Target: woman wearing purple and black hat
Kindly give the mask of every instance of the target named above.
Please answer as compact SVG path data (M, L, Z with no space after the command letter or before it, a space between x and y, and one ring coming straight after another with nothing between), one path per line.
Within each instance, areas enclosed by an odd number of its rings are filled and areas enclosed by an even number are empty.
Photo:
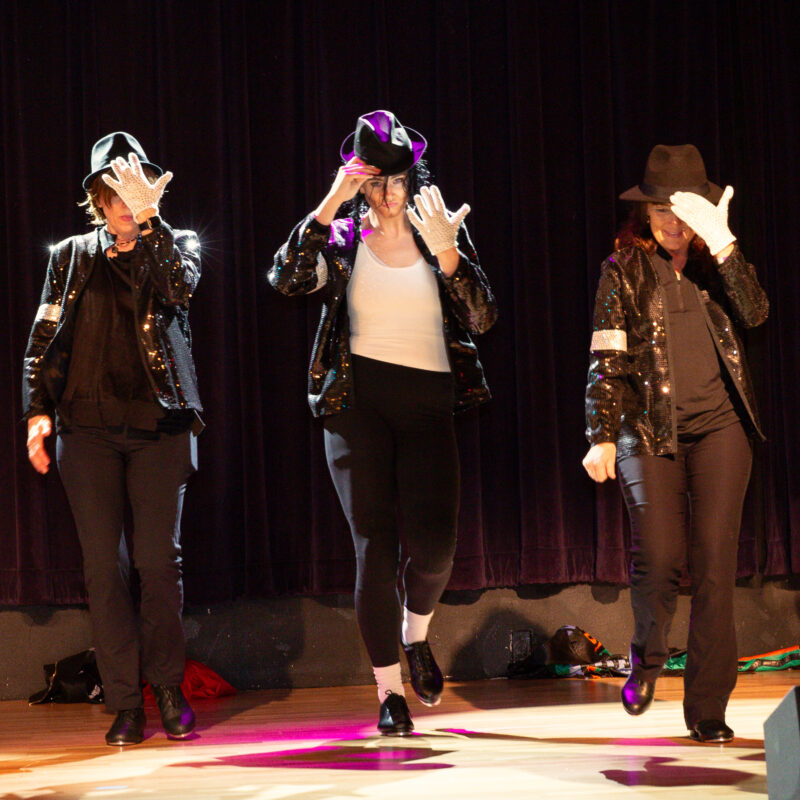
M111 746L133 745L143 740L145 721L141 682L150 681L168 737L188 737L195 725L195 716L180 688L184 676L185 650L181 617L183 597L181 571L180 520L186 482L196 467L196 435L202 428L188 317L189 301L200 277L200 247L193 231L173 230L159 215L161 196L172 175L149 161L137 139L125 132L115 132L96 141L91 153L91 169L83 184L91 231L73 236L52 247L40 304L30 336L24 364L23 405L28 424L28 456L36 471L46 473L51 462L44 443L56 423L56 459L79 535L96 653L107 708L116 714L105 740ZM138 614L129 590L126 536L131 544L142 591ZM132 510L133 531L123 530L126 503Z
M381 733L405 735L413 729L401 678L397 636L402 613L402 641L415 693L429 707L439 702L444 682L427 640L428 623L449 579L455 550L459 499L459 466L452 412L485 403L490 397L472 336L486 331L496 320L495 301L462 221L470 209L465 204L454 214L446 209L437 186L429 186L424 161L425 139L413 129L403 127L392 113L379 110L362 116L340 149L344 163L321 204L298 224L276 255L268 277L273 286L287 295L320 292L324 303L309 370L308 399L314 416L323 417L328 465L354 540L357 564L355 607L359 625L375 674L381 704L378 727ZM403 578L404 602L401 609L397 594L398 571ZM407 560L399 564L400 532L400 519Z
M725 720L726 704L738 678L733 602L741 511L751 469L751 439L763 439L740 334L766 321L769 304L752 267L745 259L728 227L728 205L734 190L709 183L699 151L692 145L656 146L649 155L643 182L619 196L633 203L631 215L615 240L615 252L604 262L596 301L586 400L587 438L592 445L582 463L591 477L600 483L619 474L632 528L631 599L635 623L631 649L632 672L622 690L622 705L631 715L643 714L653 701L656 680L669 654L668 636L677 601L681 573L687 565L691 579L691 614L684 682L684 718L692 738L704 742L726 743L734 737Z

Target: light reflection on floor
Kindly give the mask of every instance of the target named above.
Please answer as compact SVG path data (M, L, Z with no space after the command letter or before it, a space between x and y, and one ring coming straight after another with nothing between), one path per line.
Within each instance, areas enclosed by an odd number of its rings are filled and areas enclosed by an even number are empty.
M646 716L631 718L612 700L563 704L502 706L502 694L480 709L462 699L429 711L412 704L417 729L412 737L379 737L374 726L365 687L349 687L341 692L353 699L315 721L313 695L304 695L300 708L293 708L292 699L261 704L253 696L196 704L200 726L193 740L171 743L152 724L143 745L126 749L105 747L101 736L109 719L97 707L25 709L29 735L26 748L0 746L0 788L8 800L100 797L141 798L232 797L265 800L410 799L417 800L551 798L579 799L661 797L676 800L767 796L762 723L777 703L775 698L733 700L728 717L738 736L728 747L700 745L685 736L680 700L657 700ZM48 745L46 734L61 725L69 734ZM0 704L0 730L8 704ZM343 716L350 707L356 709L353 719Z

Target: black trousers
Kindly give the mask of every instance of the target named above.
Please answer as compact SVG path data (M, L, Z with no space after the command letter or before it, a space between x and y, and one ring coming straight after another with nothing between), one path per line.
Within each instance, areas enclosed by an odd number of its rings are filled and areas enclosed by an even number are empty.
M684 685L684 716L690 730L701 719L724 720L727 703L737 679L737 654L733 602L742 507L750 473L752 456L749 442L742 426L738 423L689 442L680 442L677 456L633 456L620 460L618 466L624 498L630 515L632 534L631 599L635 622L631 651L634 673L642 680L656 679L668 657L668 634L677 603L681 573L687 562L691 585L691 611Z
M355 607L361 633L373 666L382 667L397 663L400 605L397 593L401 528L407 559L402 571L406 607L415 614L431 614L450 578L456 541L459 498L459 462L453 422L453 385L452 374L421 370L354 356L354 407L324 419L325 445L329 468L354 541L357 564Z
M77 428L59 435L57 446L58 466L77 527L83 555L84 572L99 670L103 681L106 706L113 711L142 706L141 678L155 684L174 685L182 683L185 664L185 645L181 618L183 601L180 538L180 520L186 482L196 468L196 437L190 432L173 435L161 434L148 439L91 428ZM141 597L138 618L128 583L129 569L126 535L132 538L133 563L140 576ZM133 531L123 531L126 499L132 510Z

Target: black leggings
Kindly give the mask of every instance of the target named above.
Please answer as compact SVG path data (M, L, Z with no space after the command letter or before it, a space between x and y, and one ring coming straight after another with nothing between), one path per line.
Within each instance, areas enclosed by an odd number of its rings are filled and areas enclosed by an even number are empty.
M330 472L353 536L357 563L355 606L358 622L373 667L382 667L397 663L400 614L397 585L400 562L400 523L407 557L403 573L406 607L421 616L432 612L450 577L455 549L459 498L459 462L453 423L453 382L451 373L434 372L353 356L354 407L324 419L326 454Z
M634 671L639 679L656 679L668 657L668 634L677 603L681 573L688 560L692 599L684 685L684 716L690 730L701 719L724 720L727 702L737 678L737 655L733 605L741 511L751 469L751 448L739 422L689 443L680 443L677 456L634 456L621 459L618 466L623 493L630 514L632 534L631 597L635 626L631 650Z

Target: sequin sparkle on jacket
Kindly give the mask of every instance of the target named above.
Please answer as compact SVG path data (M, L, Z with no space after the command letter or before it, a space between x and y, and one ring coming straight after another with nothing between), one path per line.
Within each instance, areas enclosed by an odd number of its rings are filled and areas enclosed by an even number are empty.
M267 277L272 286L286 295L308 294L320 290L322 297L322 311L309 367L308 402L315 417L341 412L351 404L353 393L346 290L353 269L360 233L359 223L349 218L335 219L331 226L321 225L311 213L295 227L286 243L276 253ZM416 231L412 231L418 248L436 276L442 308L445 341L455 384L455 410L462 410L485 402L491 397L472 337L489 329L497 317L496 303L463 223L458 232L459 265L453 275L446 277Z
M590 364L586 392L586 435L590 443L613 442L617 447L617 458L633 455L666 455L677 451L677 423L670 369L670 336L663 289L650 256L639 247L629 247L612 254L603 264L595 305ZM727 259L715 269L690 260L683 273L692 283L699 295L701 308L721 362L729 377L744 415L743 423L752 436L763 439L751 381L740 336L740 329L756 327L767 319L769 302L757 279L754 267L746 262L737 245Z
M191 349L191 335L188 319L188 305L201 274L199 241L194 231L174 230L163 222L152 234L142 236L136 246L144 249L144 257L132 279L133 301L140 353L157 401L167 411L187 410L202 411ZM104 251L113 241L104 229L99 228L87 233L68 238L52 248L39 307L31 332L24 360L23 383L23 413L28 418L42 414L53 415L65 389L77 306L88 279ZM198 415L194 430L203 429Z

